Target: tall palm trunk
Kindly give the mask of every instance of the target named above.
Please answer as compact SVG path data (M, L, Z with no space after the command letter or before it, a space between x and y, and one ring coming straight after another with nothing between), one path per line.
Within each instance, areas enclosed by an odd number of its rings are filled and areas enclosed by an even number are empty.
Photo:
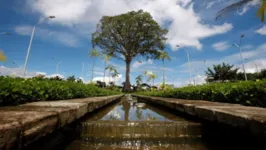
M92 84L94 73L94 68L95 62L95 58L93 59L92 70L91 78L91 82Z
M106 66L106 62L105 60L104 69L104 74L103 81L105 84L105 75L106 69L105 71Z
M163 87L165 84L165 72L164 63L164 59L163 61Z
M110 68L109 70L109 85L110 83Z

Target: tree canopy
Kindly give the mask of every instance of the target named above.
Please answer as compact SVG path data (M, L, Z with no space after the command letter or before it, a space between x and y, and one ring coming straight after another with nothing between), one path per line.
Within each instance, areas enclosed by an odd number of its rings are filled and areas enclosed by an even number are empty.
M234 69L234 65L227 64L223 63L224 64L213 65L213 69L209 68L208 69L205 73L206 73L207 77L207 81L210 82L214 81L218 81L235 80L237 76L238 67Z
M136 57L141 56L147 58L155 59L158 55L160 50L164 50L165 46L166 35L168 31L166 29L162 29L149 13L142 10L138 11L133 11L123 14L115 16L106 16L102 17L97 26L96 31L92 35L92 41L93 47L97 46L102 49L103 53L124 60L126 64L126 79L124 87L125 92L130 90L130 65L132 60Z
M4 61L6 61L6 57L2 51L0 49L0 61L6 62Z

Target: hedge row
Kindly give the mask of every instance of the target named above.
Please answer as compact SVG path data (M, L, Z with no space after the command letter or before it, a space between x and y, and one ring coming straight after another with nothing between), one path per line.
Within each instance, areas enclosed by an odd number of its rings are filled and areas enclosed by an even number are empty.
M91 85L80 83L64 81L48 80L39 80L34 78L28 79L19 78L7 77L0 76L0 106L15 105L20 104L37 101L52 100L59 100L66 99L81 98L99 96L105 96L110 95L119 94L119 92L112 91L99 88L93 85Z
M194 86L184 87L180 88L176 88L163 91L161 91L139 92L138 94L150 96L154 96L165 97L185 99L196 100L205 100L230 103L235 103L244 105L253 106L266 107L266 80L261 80L259 81L252 81L233 83L214 83L206 85Z

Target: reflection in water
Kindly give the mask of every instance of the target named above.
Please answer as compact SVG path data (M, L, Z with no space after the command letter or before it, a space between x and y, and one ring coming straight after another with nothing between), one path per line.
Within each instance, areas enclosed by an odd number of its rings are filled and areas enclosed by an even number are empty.
M86 118L86 121L99 120L110 120L131 121L154 121L158 120L163 121L179 121L183 120L184 121L186 119L177 116L167 111L159 109L151 105L147 104L140 103L136 100L127 101L127 97L124 97L118 104L112 107L111 111L110 108L106 108L103 110L93 115Z

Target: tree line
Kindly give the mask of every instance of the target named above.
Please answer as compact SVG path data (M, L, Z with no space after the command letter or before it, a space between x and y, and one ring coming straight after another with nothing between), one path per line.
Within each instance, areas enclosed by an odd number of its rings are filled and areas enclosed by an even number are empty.
M209 82L219 82L234 81L245 80L245 78L244 73L239 71L239 68L235 68L234 65L226 64L227 63L223 63L221 64L215 65L214 64L212 68L209 67L205 73L207 77L206 81ZM258 71L254 73L247 73L247 79L250 80L254 80L266 78L266 69L262 69L261 71Z

